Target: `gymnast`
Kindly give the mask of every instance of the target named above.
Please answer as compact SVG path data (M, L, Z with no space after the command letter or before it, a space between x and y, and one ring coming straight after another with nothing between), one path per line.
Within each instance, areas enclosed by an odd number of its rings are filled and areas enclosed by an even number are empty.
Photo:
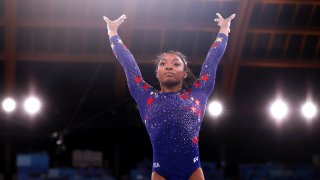
M203 119L207 101L214 87L216 73L219 62L225 51L227 44L231 20L235 17L235 13L225 19L217 12L218 18L214 19L220 27L219 33L210 48L206 58L202 66L199 78L195 80L192 84L188 85L186 81L192 74L190 70L187 66L186 56L179 52L175 51L170 51L160 54L157 59L156 76L160 84L160 90L156 89L145 82L133 55L123 43L117 32L118 28L125 20L127 16L123 15L113 21L106 17L103 17L107 24L108 35L113 52L123 68L125 73L130 93L136 102L138 107L141 118L149 135L153 150L153 168L151 176L151 180L204 180L204 175L200 163L198 144L200 128Z

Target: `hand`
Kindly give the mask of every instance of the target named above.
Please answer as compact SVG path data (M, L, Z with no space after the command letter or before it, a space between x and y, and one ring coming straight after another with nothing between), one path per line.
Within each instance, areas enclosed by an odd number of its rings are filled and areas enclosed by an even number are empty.
M229 34L230 30L230 25L231 21L235 16L235 14L233 14L229 17L225 19L218 13L215 14L219 17L213 20L219 23L217 24L219 25L221 29L226 29L228 32Z
M107 24L108 33L110 38L113 35L117 34L117 31L119 27L124 21L127 18L126 15L121 15L119 18L113 21L108 18L109 17L103 16L104 21L105 20Z

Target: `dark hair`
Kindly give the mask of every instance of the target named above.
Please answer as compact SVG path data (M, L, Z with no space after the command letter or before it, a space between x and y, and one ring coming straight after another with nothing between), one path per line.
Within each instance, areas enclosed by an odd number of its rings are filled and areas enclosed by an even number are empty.
M187 73L187 77L183 80L183 85L182 83L183 88L187 88L191 86L196 80L196 78L194 74L192 72L188 67L187 65L188 63L186 55L178 51L175 51L172 50L165 52L158 55L156 61L155 60L156 68L156 72L160 61L166 53L167 54L173 54L178 56L182 61L184 65L184 69Z

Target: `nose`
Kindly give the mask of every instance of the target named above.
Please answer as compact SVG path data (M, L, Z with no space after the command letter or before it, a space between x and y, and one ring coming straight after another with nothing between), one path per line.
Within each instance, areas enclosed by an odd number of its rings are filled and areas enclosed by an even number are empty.
M173 68L172 69L171 65L168 65L164 68L167 70L172 70Z

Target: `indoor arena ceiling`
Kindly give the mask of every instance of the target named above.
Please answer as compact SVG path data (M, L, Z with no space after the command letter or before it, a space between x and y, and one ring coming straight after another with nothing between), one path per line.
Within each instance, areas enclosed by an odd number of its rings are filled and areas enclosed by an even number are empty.
M120 27L120 37L135 56L141 69L143 75L151 84L155 84L153 60L157 54L171 49L181 51L187 55L192 69L197 74L209 48L219 30L214 20L218 11L224 18L236 12L236 17L232 23L229 42L217 76L216 93L226 102L231 102L235 100L237 84L245 84L239 76L240 70L247 70L253 73L248 76L255 76L255 72L262 71L275 72L281 69L309 72L316 72L320 70L320 0L314 0L135 0L0 0L0 66L3 71L1 94L2 99L7 94L16 96L18 100L31 93L38 94L44 101L44 111L41 115L45 129L49 131L59 130L98 116L100 112L109 111L112 115L112 108L129 98L124 74L120 66L112 53L107 36L105 23L101 17L105 15L112 20L125 13L129 19ZM263 94L262 87L256 87ZM15 115L19 119L24 119L19 115Z

